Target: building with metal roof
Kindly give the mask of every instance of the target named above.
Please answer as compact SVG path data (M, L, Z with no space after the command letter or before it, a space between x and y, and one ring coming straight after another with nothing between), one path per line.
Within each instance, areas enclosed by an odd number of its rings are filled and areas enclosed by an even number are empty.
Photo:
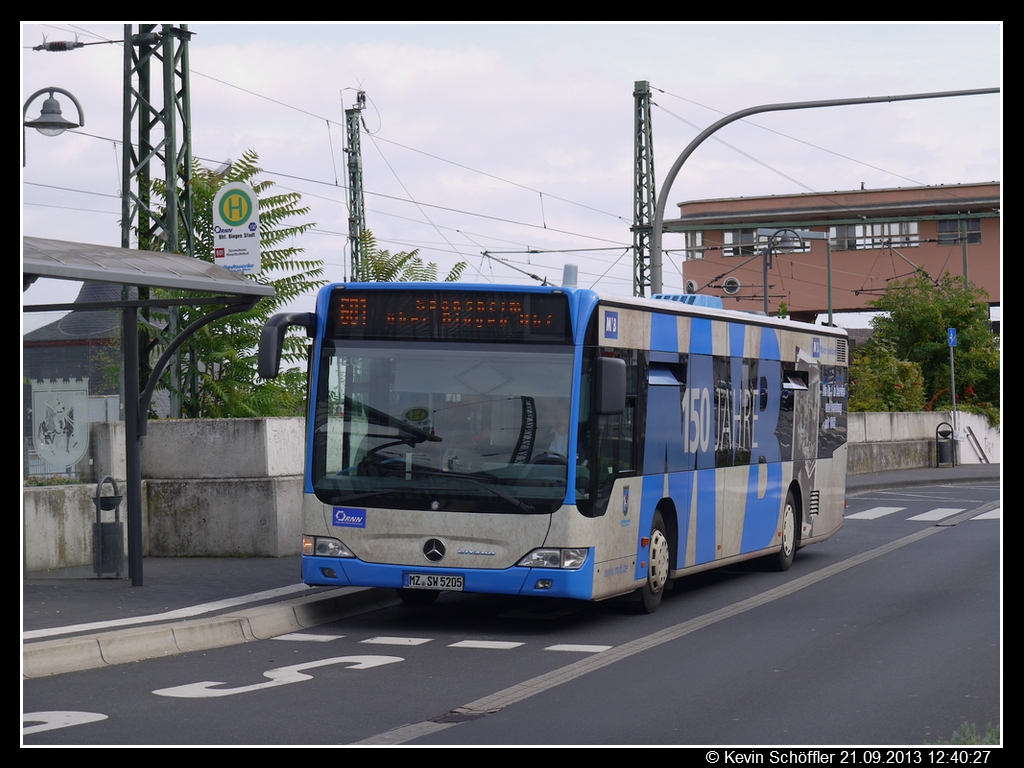
M672 262L682 269L686 291L721 296L727 306L761 311L764 301L763 259L767 237L758 237L757 229L777 232L768 281L769 312L776 313L783 301L793 318L812 321L818 313L871 310L867 302L879 296L892 281L907 278L920 269L936 279L946 272L963 275L988 293L991 305L1000 304L1000 183L982 183L691 201L679 204L680 218L665 221L665 231L684 233L685 262L675 247L676 256L666 260L666 276ZM827 239L802 241L794 235L804 230L827 234Z

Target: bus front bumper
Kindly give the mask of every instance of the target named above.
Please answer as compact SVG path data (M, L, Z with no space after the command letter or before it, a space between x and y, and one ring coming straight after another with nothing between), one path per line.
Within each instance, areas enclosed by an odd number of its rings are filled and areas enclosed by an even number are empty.
M590 600L593 594L593 552L579 569L537 568L515 566L502 570L441 568L369 563L353 558L342 558L304 555L302 559L302 576L304 583L313 586L357 586L387 588L402 588L407 586L407 575L425 575L462 577L463 592L556 597Z

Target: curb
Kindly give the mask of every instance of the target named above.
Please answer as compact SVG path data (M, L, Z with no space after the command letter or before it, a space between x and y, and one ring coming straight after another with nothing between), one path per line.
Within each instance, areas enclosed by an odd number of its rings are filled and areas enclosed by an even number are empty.
M126 663L199 650L206 650L271 638L344 618L367 609L388 607L399 602L392 590L347 587L213 618L178 622L158 626L115 631L22 644L23 677L29 679Z

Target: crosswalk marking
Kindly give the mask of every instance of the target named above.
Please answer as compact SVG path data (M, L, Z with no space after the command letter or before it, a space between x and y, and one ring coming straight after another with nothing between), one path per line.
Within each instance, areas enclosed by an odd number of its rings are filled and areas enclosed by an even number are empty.
M498 650L506 650L515 648L525 644L520 642L495 641L473 640L466 640L451 644L447 647L458 648L491 649Z
M327 642L343 638L343 635L320 634L295 632L297 633L290 633L277 636L273 639L280 640L302 642Z
M405 637L394 637L385 636L369 638L359 642L369 644L394 645L417 646L430 642L431 638Z
M941 521L965 511L965 508L957 508L937 507L922 513L906 518L907 521L926 522L934 522ZM861 512L846 515L845 520L874 520L905 510L907 507L893 507L882 506L871 508ZM996 520L1001 519L1001 508L998 507L970 518L976 520Z
M944 519L960 512L964 511L964 508L947 508L941 507L930 510L927 512L910 517L908 520L917 521L935 521Z
M901 511L906 507L883 507L875 507L862 512L846 516L846 520L855 519L859 519L872 520Z

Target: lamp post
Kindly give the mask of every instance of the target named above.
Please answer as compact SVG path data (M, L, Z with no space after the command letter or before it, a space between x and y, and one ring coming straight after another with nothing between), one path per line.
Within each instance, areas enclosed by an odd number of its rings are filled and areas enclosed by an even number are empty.
M38 90L25 102L23 110L23 127L34 128L43 135L51 137L61 135L66 129L84 126L84 112L81 105L73 94L64 89L56 87L49 87ZM59 101L55 98L54 93L59 93L69 98L75 106L78 112L78 123L70 121L63 117ZM49 93L48 97L43 103L39 117L34 120L28 120L27 115L28 109L35 100L44 93ZM25 148L23 139L23 167L26 162Z
M662 238L664 227L664 218L671 187L684 163L702 142L718 130L732 122L756 114L777 111L799 110L816 108L966 96L1000 93L998 88L968 90L845 99L821 100L760 105L735 112L715 122L694 138L677 159L667 174L658 197L652 226L650 246L650 283L652 293L660 293L662 289Z
M768 272L771 266L772 251L791 252L798 249L802 251L804 247L804 240L829 240L829 234L825 232L818 232L806 230L797 230L785 228L757 228L756 237L768 237L768 243L762 251L763 257L764 314L769 316L769 293ZM829 297L830 319L831 323L831 271L829 268Z

